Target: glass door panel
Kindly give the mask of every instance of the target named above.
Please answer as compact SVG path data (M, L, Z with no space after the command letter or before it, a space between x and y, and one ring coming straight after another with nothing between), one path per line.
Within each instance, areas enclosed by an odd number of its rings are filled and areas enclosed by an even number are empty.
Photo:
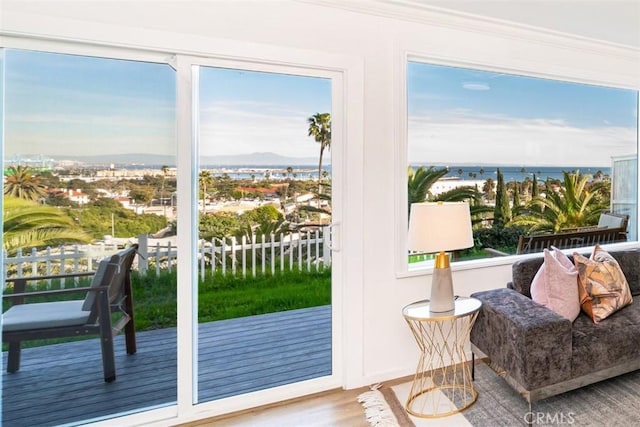
M331 216L331 79L227 68L200 67L198 93L199 200L198 369L198 402L204 402L328 375L332 375L331 256L327 239Z
M5 251L3 288L5 297L16 291L19 279L30 278L26 291L66 290L89 285L100 261L133 244L139 244L139 254L134 261L131 274L134 305L132 310L136 348L125 346L124 333L114 336L115 381L105 382L100 341L96 333L73 340L67 337L23 340L19 370L2 375L2 420L5 425L42 425L75 424L170 404L176 401L176 266L175 222L176 150L175 71L166 64L19 50L5 50L4 166L5 181L3 247ZM84 301L86 291L45 296L45 300L26 298L24 304L56 304L59 299ZM113 300L111 324L116 330L126 319ZM4 298L3 312L19 300ZM3 345L3 355L6 366L7 344ZM51 306L44 306L39 310L46 314Z

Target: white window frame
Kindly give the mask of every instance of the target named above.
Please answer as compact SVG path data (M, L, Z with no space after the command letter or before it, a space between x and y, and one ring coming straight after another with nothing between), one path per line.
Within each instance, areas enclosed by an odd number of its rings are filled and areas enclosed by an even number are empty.
M408 99L407 76L407 67L409 62L419 62L436 65L464 68L474 70L508 74L518 76L549 79L559 81L633 90L640 92L640 82L624 85L604 80L573 76L566 74L532 71L539 67L530 67L532 69L507 67L480 61L475 62L447 57L441 57L422 53L418 50L404 50L398 57L395 68L395 87L399 88L394 99L394 109L397 113L395 163L395 204L396 210L395 257L396 277L401 278L433 274L433 263L428 261L414 264L409 269L407 240L408 218L407 206L408 202L407 185L408 150L408 118L407 103ZM452 263L452 270L470 270L479 268L503 265L509 265L519 258L537 255L512 255L500 257L463 261ZM616 248L639 247L640 241L635 241L615 244ZM636 154L640 143L640 134L636 141ZM637 125L640 133L640 113ZM637 207L640 207L640 200L637 200ZM637 185L640 185L640 173L639 176Z

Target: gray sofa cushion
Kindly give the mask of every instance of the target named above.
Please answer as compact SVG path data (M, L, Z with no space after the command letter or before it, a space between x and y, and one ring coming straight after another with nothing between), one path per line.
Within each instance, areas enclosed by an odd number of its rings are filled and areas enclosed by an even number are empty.
M42 303L19 304L11 307L2 315L3 327L4 331L15 331L64 326L83 325L87 322L91 311L82 311L83 300L73 300L71 301L48 302Z
M632 295L640 295L640 248L634 249L620 251L608 251L618 262L627 280Z
M512 281L510 285L513 289L527 297L531 298L531 284L535 275L544 261L542 254L539 257L522 259L515 262L512 266Z
M574 321L572 329L572 377L577 377L605 369L640 358L640 304L636 302L620 310L596 325L584 312Z

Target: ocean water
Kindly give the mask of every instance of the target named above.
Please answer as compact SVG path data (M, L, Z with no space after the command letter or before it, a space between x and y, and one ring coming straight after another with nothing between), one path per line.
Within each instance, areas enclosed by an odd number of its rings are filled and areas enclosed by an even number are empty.
M445 177L457 177L461 179L466 179L481 180L491 178L496 180L498 167L503 174L505 182L516 181L522 182L526 178L533 179L534 173L538 182L544 182L547 178L563 180L563 171L573 172L577 170L582 174L591 174L592 176L599 172L605 175L610 175L611 171L611 167L576 167L572 166L544 167L534 166L528 167L506 166L471 166L469 165L457 166L433 165L437 168L448 167L449 171Z
M610 175L611 167L581 167L569 166L547 167L531 166L533 167L506 166L438 165L433 166L437 168L447 167L449 171L446 177L468 180L485 180L489 178L496 179L498 167L503 174L505 182L516 181L522 182L527 177L532 180L534 173L539 183L544 182L547 178L563 180L563 171L573 172L577 170L582 174L589 174L594 175L599 172L605 175ZM260 166L250 165L237 165L223 166L208 165L201 168L210 170L214 176L220 176L225 173L233 179L249 179L254 177L260 180L265 178L267 171L272 179L277 180L292 176L286 172L287 165ZM318 179L317 165L306 165L302 166L294 166L293 171L297 179ZM331 165L323 165L323 170L331 175ZM415 168L419 165L411 165Z
M273 180L280 180L288 178L293 178L299 180L315 180L318 176L318 165L299 165L291 166L293 172L289 173L286 169L290 166L284 165L255 165L246 164L242 165L227 165L223 166L215 165L201 165L201 169L209 170L213 176L218 176L227 175L233 179L251 179L264 180L267 175ZM322 168L323 172L327 172L329 179L331 176L331 165L324 164Z
M496 179L498 167L503 174L505 182L516 181L522 182L526 178L532 179L535 173L538 182L544 182L547 178L554 179L563 179L563 171L574 171L579 170L581 174L589 174L594 175L599 172L605 175L610 175L611 167L586 167L564 166L550 167L528 166L499 166L447 165L433 165L437 168L447 167L449 171L446 177L468 180L485 180L489 178ZM272 180L279 180L293 177L287 170L288 165L270 165L272 166L243 164L244 165L201 165L201 169L209 170L215 176L227 175L233 179L248 179L255 178L262 181L268 174ZM292 167L295 178L300 180L317 179L318 174L317 165L297 165ZM323 164L323 170L331 177L331 164ZM134 169L139 166L133 165L126 168ZM146 168L155 169L147 164ZM415 168L421 165L411 165ZM154 168L159 169L161 165Z

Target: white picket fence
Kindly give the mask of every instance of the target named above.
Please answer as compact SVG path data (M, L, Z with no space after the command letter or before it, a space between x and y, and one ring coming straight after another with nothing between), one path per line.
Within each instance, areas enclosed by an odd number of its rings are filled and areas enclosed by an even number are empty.
M207 271L242 275L273 274L277 272L295 268L308 271L319 270L331 264L330 237L329 227L314 232L296 233L262 236L258 239L255 235L248 241L244 236L240 242L233 238L200 243L197 254L200 275L203 279ZM26 253L19 249L16 256L9 257L3 252L4 279L12 278L58 274L68 274L91 271L100 260L118 251L119 247L115 245L101 244L97 245L76 245L69 247L50 248L40 251L34 249ZM154 243L145 235L139 235L138 240L140 256L136 257L134 267L144 274L153 270L157 276L163 270L171 271L177 264L178 248L169 244Z

